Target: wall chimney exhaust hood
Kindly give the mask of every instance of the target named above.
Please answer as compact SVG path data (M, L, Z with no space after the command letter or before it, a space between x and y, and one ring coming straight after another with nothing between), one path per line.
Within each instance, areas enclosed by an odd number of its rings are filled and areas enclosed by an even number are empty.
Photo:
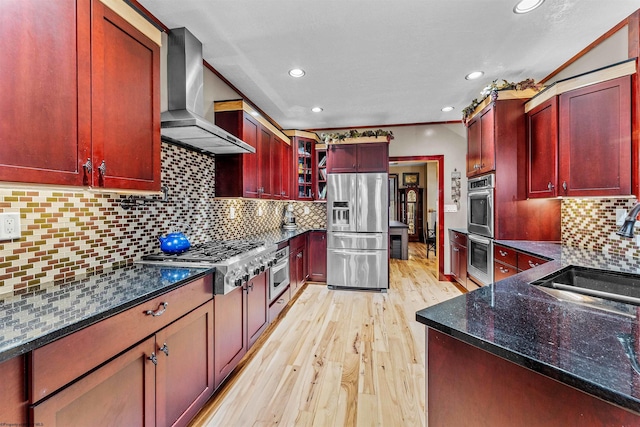
M203 70L202 43L185 28L177 28L171 30L168 36L168 62L167 66L168 80L168 105L169 109L161 114L161 134L163 139L176 144L186 146L202 152L217 154L248 153L255 153L255 148L221 128L206 120L203 116Z

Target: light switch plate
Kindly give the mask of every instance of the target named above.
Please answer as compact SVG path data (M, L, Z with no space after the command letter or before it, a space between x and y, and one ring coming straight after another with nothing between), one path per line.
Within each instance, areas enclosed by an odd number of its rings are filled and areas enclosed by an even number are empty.
M445 204L444 207L444 212L457 212L458 210L457 205L455 204Z
M6 240L17 239L21 237L20 213L0 213L0 240Z

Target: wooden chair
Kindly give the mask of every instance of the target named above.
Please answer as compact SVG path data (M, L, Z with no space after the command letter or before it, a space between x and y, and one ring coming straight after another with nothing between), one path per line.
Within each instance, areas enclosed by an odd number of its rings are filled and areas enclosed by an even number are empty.
M434 255L436 255L436 235L437 223L434 222L434 226L431 230L427 221L426 227L424 230L424 239L426 246L427 258L429 258L429 251L433 251Z

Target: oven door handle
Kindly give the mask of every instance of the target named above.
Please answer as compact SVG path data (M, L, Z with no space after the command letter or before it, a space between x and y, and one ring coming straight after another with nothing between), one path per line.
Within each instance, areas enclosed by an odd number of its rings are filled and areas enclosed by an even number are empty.
M489 245L491 244L491 240L475 236L476 235L468 235L469 240L473 241L474 242L482 244Z
M469 198L473 198L479 196L483 197L486 196L492 197L493 195L493 190L487 190L472 190L467 193Z
M287 266L288 262L288 260L285 262L279 262L275 264L275 265L271 267L271 273L272 275L283 269Z

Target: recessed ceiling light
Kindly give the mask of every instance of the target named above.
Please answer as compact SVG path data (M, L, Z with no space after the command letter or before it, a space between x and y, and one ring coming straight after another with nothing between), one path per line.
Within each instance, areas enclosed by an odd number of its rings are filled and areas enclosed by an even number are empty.
M289 75L293 77L297 78L301 77L305 75L305 71L302 69L298 68L294 68L294 69L289 70Z
M539 7L545 0L521 0L514 6L513 12L517 14L522 14L530 12Z
M474 71L465 76L465 79L469 80L473 80L478 78L484 75L484 72L482 71Z
M313 112L318 113L323 111L323 108L319 107L314 107L310 110Z
M453 106L452 106L446 106L442 108L441 111L445 112L449 112L455 109L454 108Z

